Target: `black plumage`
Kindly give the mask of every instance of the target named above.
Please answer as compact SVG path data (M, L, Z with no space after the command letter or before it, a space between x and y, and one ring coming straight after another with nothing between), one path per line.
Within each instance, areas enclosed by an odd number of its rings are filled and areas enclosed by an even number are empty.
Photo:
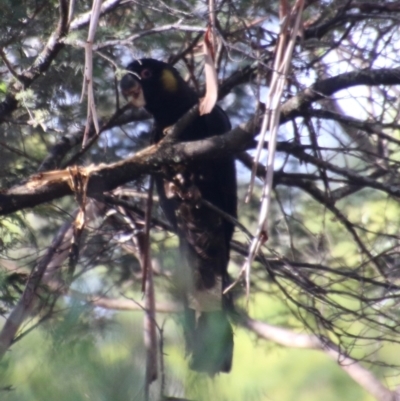
M201 199L206 200L232 216L236 216L237 201L235 165L234 158L230 155L221 158L201 161L189 161L184 164L165 166L155 180L161 206L167 218L178 234L180 242L180 250L183 255L187 265L185 277L182 281L186 302L185 336L188 350L191 355L191 368L198 371L203 371L213 374L220 371L229 372L231 368L233 349L233 332L226 313L233 306L230 298L221 293L228 283L228 268L230 244L234 229L233 225L218 213L202 203ZM130 72L121 79L121 89L125 96L130 97L133 104L138 107L144 107L153 115L155 123L153 142L158 142L163 139L165 129L174 124L199 100L195 91L186 83L175 69L167 64L153 59L143 59L132 62L127 68ZM228 117L219 106L215 106L211 113L194 119L179 136L179 141L192 141L226 133L231 127Z

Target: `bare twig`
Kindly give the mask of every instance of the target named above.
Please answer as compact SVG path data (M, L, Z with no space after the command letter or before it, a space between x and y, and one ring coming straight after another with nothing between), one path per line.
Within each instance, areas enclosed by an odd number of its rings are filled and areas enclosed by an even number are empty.
M90 11L82 14L74 18L70 24L70 30L72 31L80 29L90 23L92 15L92 11ZM101 5L100 14L101 15L103 15L113 10L118 7L123 0L107 0Z
M251 194L254 182L256 166L259 161L266 137L267 127L270 134L265 184L263 190L257 229L253 239L249 248L249 254L242 269L246 274L246 287L247 299L249 299L250 283L250 273L251 265L262 244L268 239L268 219L272 198L273 186L274 166L278 129L280 125L281 106L280 104L283 91L290 69L293 50L295 45L297 36L299 32L304 4L304 0L296 0L291 13L288 12L288 4L286 0L281 0L281 30L276 51L273 70L270 87L266 103L266 110L262 124L259 140L247 197L247 201ZM289 25L293 23L293 27Z
M43 258L39 261L37 265L30 275L20 300L8 317L0 333L0 359L2 358L12 343L19 329L34 307L37 290L44 274L49 265L57 255L60 248L64 242L66 237L72 234L72 227L70 221L63 224ZM68 253L64 253L66 258ZM60 264L63 261L59 260Z
M144 239L142 253L142 265L145 300L145 308L146 312L144 318L144 334L146 353L147 351L145 392L148 400L150 384L157 379L158 374L157 363L157 345L156 322L155 296L152 266L150 256L150 232L153 195L154 180L151 176L148 192L148 196L146 208L144 233L143 234Z
M90 170L91 175L88 185L88 195L111 190L144 174L155 173L159 172L159 166L165 163L179 163L191 159L204 159L208 157L217 157L251 148L254 144L253 139L260 124L257 116L251 120L238 126L226 134L194 142L172 143L168 142L168 136L156 146L152 146L123 161L109 165L91 166L84 168ZM304 109L312 103L332 94L344 88L359 85L391 85L400 84L400 69L390 69L385 68L374 70L360 70L356 72L345 73L316 83L290 99L281 108L281 123L306 113ZM34 206L72 193L67 183L69 174L63 170L41 174L33 177L26 183L16 186L0 194L0 215L8 214L21 209ZM317 166L321 166L344 177L353 185L371 187L395 196L400 196L400 188L393 185L383 183L373 178L366 177L353 171L319 159L303 151L302 147L287 143L279 149L293 155L303 161ZM53 174L56 178L52 179Z
M337 362L341 369L363 388L373 395L379 401L397 401L397 393L390 390L382 384L376 376L369 370L362 366L359 362L347 355L328 339L304 333L298 333L292 330L252 319L244 314L236 315L236 319L239 324L255 333L261 338L274 342L285 347L318 350L323 352L336 362ZM92 303L99 307L116 310L135 311L143 311L144 306L132 300L122 299L111 299L103 297L90 297L77 293L79 297L88 299ZM163 303L156 305L157 312L174 313L182 311L181 305L175 303L169 304Z
M395 391L393 392L384 386L374 374L369 370L365 368L358 362L344 353L334 344L328 338L321 338L315 335L303 334L297 333L291 330L275 326L262 322L254 320L248 317L243 317L241 324L253 331L261 337L287 347L321 350L338 363L342 370L346 372L350 377L371 394L379 401L396 401L400 395Z
M93 0L88 37L85 46L85 59L84 80L82 89L81 102L86 92L88 96L87 103L88 108L87 111L87 118L84 136L82 145L83 149L86 146L91 123L93 123L95 127L96 133L98 135L100 130L95 103L94 93L93 72L93 43L99 20L102 0Z

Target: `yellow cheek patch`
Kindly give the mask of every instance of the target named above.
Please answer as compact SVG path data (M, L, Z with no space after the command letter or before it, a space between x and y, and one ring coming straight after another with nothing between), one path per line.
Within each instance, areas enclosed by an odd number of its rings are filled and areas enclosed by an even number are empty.
M175 92L177 89L178 83L176 79L171 71L167 69L162 70L161 79L164 90L171 92Z

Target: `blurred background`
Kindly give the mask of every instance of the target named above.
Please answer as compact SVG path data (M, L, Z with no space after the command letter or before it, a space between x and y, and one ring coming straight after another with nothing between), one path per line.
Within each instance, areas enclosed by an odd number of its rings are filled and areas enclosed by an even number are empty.
M234 400L320 401L382 399L399 385L399 228L398 173L400 135L398 122L400 73L398 69L400 1L305 1L302 22L283 95L268 240L252 267L249 304L246 310L245 282L240 280L233 290L238 311L268 326L262 334L238 321L234 326L235 349L232 373L211 378L191 372L185 358L184 340L170 280L180 262L177 239L168 226L154 195L151 231L151 247L157 315L158 379L151 385L149 399ZM56 400L145 400L146 352L143 339L142 276L137 240L143 228L149 178L145 175L107 193L107 198L86 200L86 225L79 239L79 258L71 261L71 242L79 203L73 196L52 198L31 208L18 208L0 220L0 354L0 399L13 401ZM200 94L204 93L204 58L201 46L209 19L210 2L195 0L156 1L110 0L103 2L93 46L93 90L100 131L87 121L87 96L81 99L86 43L93 3L87 0L0 0L0 182L2 194L24 183L31 175L74 166L116 162L127 158L150 144L151 119L145 111L129 109L117 86L127 64L135 58L152 57L171 63ZM294 1L215 0L217 39L216 66L218 71L220 103L235 127L250 120L265 105L280 28L280 11L288 6L287 19ZM254 148L237 154L239 221L252 233L256 231L264 173L262 167L249 203L245 203ZM237 226L232 245L230 273L235 280L248 253L249 236ZM271 328L280 328L297 338L318 339L317 351L309 344L272 337ZM359 382L352 379L352 368L363 367ZM35 296L26 304L24 298L33 282ZM370 387L384 386L381 398ZM90 144L82 150L84 135ZM266 149L260 162L265 164Z

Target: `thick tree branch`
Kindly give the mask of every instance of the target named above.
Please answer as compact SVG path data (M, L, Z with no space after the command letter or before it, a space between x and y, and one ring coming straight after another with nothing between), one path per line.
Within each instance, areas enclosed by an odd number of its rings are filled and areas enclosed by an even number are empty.
M305 110L312 103L330 96L342 90L353 87L363 85L369 86L384 85L400 85L400 68L384 68L380 69L364 69L341 74L333 77L318 81L310 87L306 89L290 99L282 105L281 114L281 123L302 115Z
M312 349L323 351L327 355L338 363L341 368L355 381L362 387L375 397L379 401L396 401L398 394L386 388L372 372L365 368L358 362L349 356L345 354L334 344L329 339L302 333L297 333L291 330L284 328L275 326L243 316L240 323L245 327L253 331L260 337L277 343L286 347Z
M143 174L159 173L161 165L182 163L189 160L219 157L228 153L237 153L253 146L253 138L258 132L259 119L255 116L253 119L240 125L226 134L199 141L172 144L167 141L145 149L132 157L113 164L87 168L82 168L82 173L90 175L88 187L88 195L101 193L115 188L137 178ZM282 107L282 114L281 123L306 113L310 104L343 89L358 85L388 85L400 84L400 69L380 69L378 70L364 70L343 74L318 82L287 101ZM72 194L72 191L68 184L68 173L65 171L54 179L47 175L39 175L32 178L25 184L13 188L0 195L0 214L7 214ZM324 168L347 178L351 184L358 186L368 186L385 192L394 196L400 196L400 190L398 186L382 184L374 179L365 177L350 170L319 159L305 152L301 146L281 143L277 149L289 153L303 161Z
M87 192L88 196L100 194L105 191L109 191L139 177L144 174L159 173L161 166L167 164L176 164L195 159L207 157L216 157L224 155L228 152L232 153L237 149L242 150L252 137L252 122L238 127L227 134L200 141L173 144L167 143L150 146L132 157L120 162L107 165L91 166L81 168L81 174L90 175ZM71 195L72 191L69 185L69 174L67 169L53 172L39 174L33 177L25 184L15 187L0 195L0 214L7 214L20 209L33 207L39 204L60 198L66 195Z

